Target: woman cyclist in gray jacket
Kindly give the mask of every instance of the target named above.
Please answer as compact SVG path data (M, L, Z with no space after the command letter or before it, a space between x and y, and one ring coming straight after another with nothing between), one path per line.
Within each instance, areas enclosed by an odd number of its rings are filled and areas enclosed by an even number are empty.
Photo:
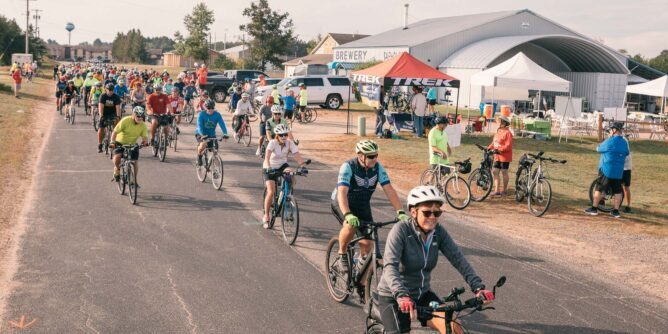
M415 316L415 305L426 306L433 301L442 302L431 289L430 283L431 273L438 261L439 250L461 274L477 297L490 302L494 297L492 292L485 290L485 286L448 233L438 222L444 200L437 188L432 186L418 186L410 191L407 200L407 205L412 219L394 225L388 236L385 248L383 273L378 288L380 313L386 333L409 333L411 320L419 320L421 324L445 333L445 324L443 320L433 318L432 314L419 314ZM434 313L442 318L445 314Z

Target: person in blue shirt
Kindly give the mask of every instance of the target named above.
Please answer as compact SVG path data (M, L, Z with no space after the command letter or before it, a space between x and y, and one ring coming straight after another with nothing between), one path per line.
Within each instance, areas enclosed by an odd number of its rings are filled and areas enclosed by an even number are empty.
M281 99L284 105L285 113L284 111L284 116L286 120L289 120L291 126L294 119L294 113L295 107L297 102L294 96L294 91L290 90L290 86L286 86L286 92L285 96L281 97Z
M607 130L612 131L612 135L597 147L597 152L601 153L599 165L599 180L593 197L593 206L585 210L585 213L592 215L598 215L598 206L602 197L602 192L609 188L614 195L614 208L611 212L611 215L616 218L620 217L619 209L622 203L622 191L623 193L622 181L624 169L624 165L626 158L629 154L629 148L627 143L623 136L623 123L615 123Z
M435 106L437 103L437 89L436 87L432 87L428 90L427 95L428 109L430 113L434 113L435 111Z
M192 100L194 96L197 92L197 88L195 85L195 81L191 80L189 85L185 87L183 91L182 92L185 100L187 104L188 103Z
M202 155L207 147L206 145L213 146L215 142L203 140L206 138L216 138L216 126L220 127L223 133L223 137L225 140L228 138L226 126L221 114L215 110L215 102L212 100L208 100L206 104L206 110L199 113L195 136L198 143L198 152L197 163L199 167L203 164Z
M241 100L241 96L242 92L241 87L238 87L235 92L231 95L230 100L230 112L234 112L235 111L239 100Z
M129 93L128 89L123 80L119 80L117 85L115 85L114 92L114 94L118 95L119 97L123 98Z
M184 95L184 90L186 86L185 82L184 84L183 78L179 76L178 78L177 76L177 81L178 82L174 83L174 88L178 88L182 98Z

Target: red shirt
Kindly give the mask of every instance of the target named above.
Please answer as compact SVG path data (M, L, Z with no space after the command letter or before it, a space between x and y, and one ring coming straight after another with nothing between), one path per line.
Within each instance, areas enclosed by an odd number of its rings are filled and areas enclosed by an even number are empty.
M492 144L489 145L488 149L495 149L499 150L499 154L494 155L494 161L507 162L512 162L512 146L513 138L512 134L508 128L499 128L494 136Z
M21 71L17 69L12 73L12 77L15 83L17 84L21 84L22 80L21 73Z
M184 100L182 98L178 97L175 98L173 95L169 95L169 102L171 105L174 113L175 112L176 114L177 110L179 113L181 110L180 106L182 105Z
M207 84L207 80L208 70L207 68L201 68L197 70L198 79L198 83L201 85Z
M165 114L167 111L167 106L169 103L169 97L165 94L154 94L149 95L147 102L147 106L150 106L154 114L159 115Z

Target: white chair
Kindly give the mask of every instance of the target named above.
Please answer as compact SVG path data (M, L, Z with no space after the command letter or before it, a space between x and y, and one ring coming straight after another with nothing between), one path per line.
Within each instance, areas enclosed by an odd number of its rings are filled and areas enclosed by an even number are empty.
M659 123L655 124L651 124L650 127L650 134L649 139L653 139L655 137L661 140L666 140L666 139L668 135L666 132L666 124L664 123Z

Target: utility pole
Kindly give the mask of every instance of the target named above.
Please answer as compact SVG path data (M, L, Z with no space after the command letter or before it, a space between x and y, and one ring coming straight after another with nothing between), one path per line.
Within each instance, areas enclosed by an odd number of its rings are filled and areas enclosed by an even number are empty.
M28 54L29 52L29 23L30 15L29 2L32 1L37 1L35 0L26 0L26 19L25 38L25 53Z
M34 9L35 15L34 13L33 17L35 20L35 30L37 34L38 39L40 35L39 36L38 20L42 18L41 17L38 13L44 10Z

